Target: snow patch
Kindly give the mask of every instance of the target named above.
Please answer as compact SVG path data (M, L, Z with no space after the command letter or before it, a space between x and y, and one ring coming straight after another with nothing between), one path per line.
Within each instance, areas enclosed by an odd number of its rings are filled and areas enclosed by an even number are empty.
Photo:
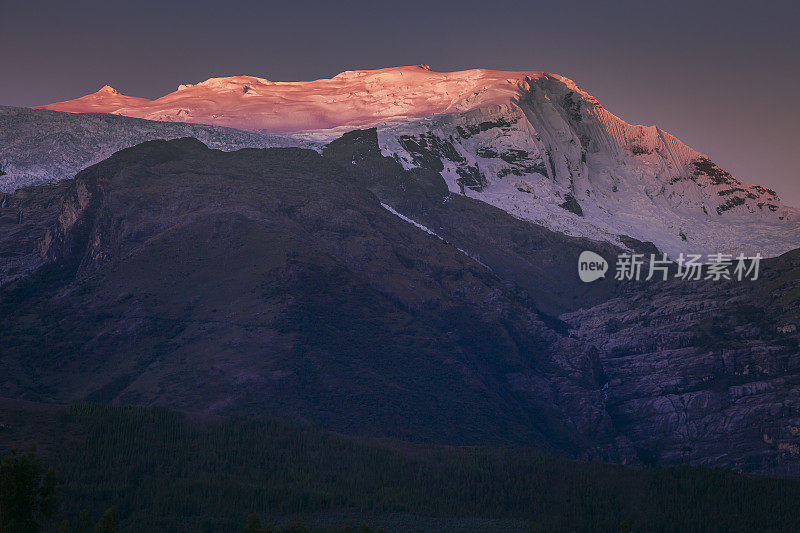
M440 236L425 226L405 216L398 212L390 206L384 203L379 204L385 209L403 220L413 225L427 233L436 237L443 241L445 240Z
M454 246L446 240L425 226L398 212L390 206L384 203L380 203L381 206L388 211L403 220L413 225L427 233L437 238L443 242L454 247L460 252L489 270L491 270L487 265L468 252L458 247Z

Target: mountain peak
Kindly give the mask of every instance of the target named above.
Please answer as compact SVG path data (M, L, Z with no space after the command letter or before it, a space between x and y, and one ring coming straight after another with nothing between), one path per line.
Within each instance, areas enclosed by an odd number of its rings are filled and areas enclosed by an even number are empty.
M115 89L109 85L105 84L102 88L98 90L95 94L108 94L115 95L120 94L118 90Z

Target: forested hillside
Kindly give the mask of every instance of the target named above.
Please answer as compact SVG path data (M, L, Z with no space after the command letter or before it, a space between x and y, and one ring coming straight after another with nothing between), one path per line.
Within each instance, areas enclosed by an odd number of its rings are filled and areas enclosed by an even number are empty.
M51 522L54 527L66 518L76 525L83 509L96 518L113 505L118 508L120 531L240 531L251 513L258 513L265 524L284 527L300 522L314 530L332 530L367 523L372 529L437 531L443 528L459 531L584 531L795 530L800 524L800 480L747 475L700 467L645 468L571 461L524 448L508 449L422 445L386 440L379 441L340 436L312 427L299 428L272 421L238 418L194 419L165 409L79 405L61 410L30 405L26 410L0 408L4 426L0 433L1 452L40 440L41 461L59 474L58 510Z

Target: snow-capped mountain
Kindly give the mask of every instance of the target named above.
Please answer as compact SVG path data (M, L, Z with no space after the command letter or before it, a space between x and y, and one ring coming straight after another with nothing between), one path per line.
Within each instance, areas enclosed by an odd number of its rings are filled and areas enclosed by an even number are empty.
M75 112L102 112L167 122L190 122L293 135L323 142L355 128L377 127L382 152L407 168L426 167L440 172L453 193L471 196L554 230L626 245L626 236L653 243L673 257L679 253L757 253L770 257L800 246L800 210L783 205L773 190L739 181L703 155L657 127L633 126L616 117L568 78L542 72L511 72L480 69L447 73L434 72L422 65L366 71L346 71L332 78L306 82L276 82L249 76L215 78L193 85L181 85L178 90L155 100L124 96L108 86L89 96L41 107L53 110Z
M468 110L487 105L507 102L517 94L519 81L527 76L536 76L542 73L508 72L477 70L449 73L435 73L425 65L365 71L346 71L332 78L306 82L273 82L266 79L249 76L213 78L198 84L180 85L176 91L154 100L124 96L107 85L95 93L70 101L41 106L47 109L72 112L103 112L154 120L176 122L192 122L282 133L335 128L345 130L373 126L386 121Z

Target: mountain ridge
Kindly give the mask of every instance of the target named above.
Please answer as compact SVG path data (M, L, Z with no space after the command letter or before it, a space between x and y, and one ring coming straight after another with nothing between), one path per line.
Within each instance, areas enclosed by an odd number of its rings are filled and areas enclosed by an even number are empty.
M506 94L514 93L514 85L524 84L526 79L544 76L555 76L578 90L574 82L564 77L539 71L500 71L480 69L440 73L420 65L369 70L347 70L334 76L310 81L278 82L255 76L243 75L210 78L196 84L181 84L177 90L153 100L100 90L77 99L38 106L34 108L83 113L90 105L92 111L106 112L153 120L201 122L243 129L257 129L283 133L342 127L353 129L373 126L380 121L400 117L407 118L470 109L503 101ZM352 107L366 108L367 113L338 116L335 121L330 114L316 115L310 120L293 120L289 115L298 114L298 108L281 110L285 115L278 114L278 121L268 114L252 119L248 114L255 110L248 100L260 99L263 107L306 102L310 108L319 104L329 106L337 104L344 95L349 99L347 111L353 112ZM181 108L188 95L203 100L204 108ZM412 87L422 96L412 103L407 91ZM215 107L227 111L226 116L218 115L210 110ZM230 107L234 102L242 107L239 115L234 114L239 111ZM395 93L399 87L407 90L403 94ZM303 108L301 115L312 113ZM274 96L261 90L279 93ZM229 99L215 101L212 97Z
M800 209L782 204L775 190L741 181L658 126L630 125L615 115L567 77L538 71L498 71L483 69L441 73L417 65L374 70L346 71L330 79L301 82L276 82L249 76L213 78L194 85L181 85L178 90L155 100L143 100L103 91L79 99L41 107L72 112L89 110L175 123L203 123L276 133L324 144L353 129L376 127L382 154L394 158L407 169L421 167L441 173L452 193L474 197L519 217L572 236L584 236L626 247L622 235L651 243L674 258L681 253L718 253L775 256L800 246Z

